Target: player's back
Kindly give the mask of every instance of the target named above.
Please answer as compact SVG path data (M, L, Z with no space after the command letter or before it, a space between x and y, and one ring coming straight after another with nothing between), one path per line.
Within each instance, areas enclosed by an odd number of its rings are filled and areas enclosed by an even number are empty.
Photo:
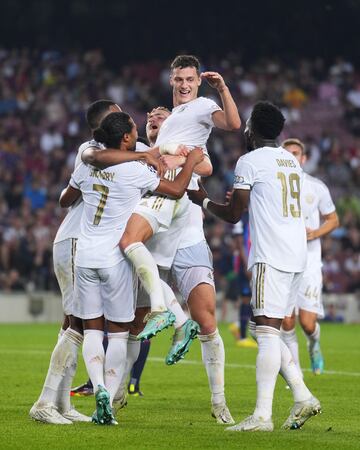
M300 272L304 270L306 262L306 236L305 227L301 211L300 194L303 176L303 172L295 158L284 149L280 147L264 147L255 150L240 158L236 171L235 188L248 185L251 189L250 196L250 233L252 241L249 258L249 269L255 262L265 262L279 270L290 272Z
M144 191L157 189L159 180L154 170L148 166L136 161L109 167L104 170L99 170L81 163L72 176L70 184L74 187L81 190L84 203L84 209L81 221L81 232L78 243L76 261L77 266L93 268L111 267L119 262L123 257L118 247L119 240L128 220Z

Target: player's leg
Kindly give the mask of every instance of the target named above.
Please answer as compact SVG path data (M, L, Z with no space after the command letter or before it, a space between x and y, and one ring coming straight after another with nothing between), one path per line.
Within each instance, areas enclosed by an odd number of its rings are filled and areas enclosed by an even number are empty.
M299 349L298 340L295 329L296 321L295 311L293 311L291 316L287 316L283 319L281 329L281 337L289 349L292 356L294 362L298 368L300 374L302 375L302 372L299 359Z
M42 391L38 400L33 406L30 411L30 416L36 420L50 423L67 424L77 421L89 421L89 418L79 413L71 407L69 397L70 393L71 383L75 373L77 364L78 350L82 343L82 329L81 322L78 329L72 315L74 310L74 273L73 268L76 243L76 239L67 239L54 245L53 251L54 269L62 295L63 308L66 315L59 336L58 341L51 356L49 367Z
M241 304L239 310L240 337L237 343L237 347L248 348L256 348L256 343L251 336L249 338L247 335L249 321L252 314L251 305L250 306L251 296L251 290L249 281L243 270L239 275L240 286L241 300Z
M320 325L317 319L317 313L300 309L299 312L299 321L307 339L307 344L310 358L311 362L311 366L312 370L315 375L319 375L323 373L324 367L324 361L320 346Z

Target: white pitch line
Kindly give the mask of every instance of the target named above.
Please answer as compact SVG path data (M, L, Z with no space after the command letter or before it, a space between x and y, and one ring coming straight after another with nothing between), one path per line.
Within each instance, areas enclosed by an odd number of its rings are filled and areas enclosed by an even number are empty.
M50 350L31 350L9 349L0 349L0 354L10 354L35 355L41 355L46 354L50 355ZM335 375L355 377L360 377L360 372L332 371L334 370L324 370L324 374L329 375ZM225 366L227 368L242 369L248 369L255 370L255 365L246 364L230 363L226 363ZM203 365L202 361L198 361L185 359L181 361L180 365ZM148 357L148 361L159 363L164 363L164 358L158 357ZM311 372L311 369L301 369L306 372Z
M350 372L340 371L324 370L324 374L331 375L338 375L360 377L360 372ZM225 363L225 368L248 369L255 370L256 366L255 365L245 364L229 363ZM181 364L194 365L200 365L204 364L200 361L190 360L184 359L186 360L181 360ZM164 358L156 357L149 357L148 360L154 362L164 362ZM311 369L301 369L307 372L312 372Z

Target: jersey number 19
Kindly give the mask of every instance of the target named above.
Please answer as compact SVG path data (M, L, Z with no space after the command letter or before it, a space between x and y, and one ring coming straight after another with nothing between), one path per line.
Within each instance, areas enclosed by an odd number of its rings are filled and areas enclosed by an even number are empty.
M276 177L280 180L282 189L282 196L283 216L288 218L289 214L289 208L292 217L297 218L301 217L300 194L300 178L298 174L294 173L290 173L288 178L284 172L278 172ZM297 202L289 204L288 193L290 190L290 197Z

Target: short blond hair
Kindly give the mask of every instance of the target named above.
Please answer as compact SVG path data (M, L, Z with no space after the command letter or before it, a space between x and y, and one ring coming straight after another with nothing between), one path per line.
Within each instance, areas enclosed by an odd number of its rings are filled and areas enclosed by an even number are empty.
M281 144L282 147L286 148L287 146L294 145L298 145L301 149L303 154L307 153L306 152L306 148L304 143L300 140L296 138L287 138L289 139L285 139Z
M171 114L171 111L166 107L162 106L158 106L158 107L153 108L151 111L147 113L148 116L155 111L159 111L158 110L166 112L170 114Z

